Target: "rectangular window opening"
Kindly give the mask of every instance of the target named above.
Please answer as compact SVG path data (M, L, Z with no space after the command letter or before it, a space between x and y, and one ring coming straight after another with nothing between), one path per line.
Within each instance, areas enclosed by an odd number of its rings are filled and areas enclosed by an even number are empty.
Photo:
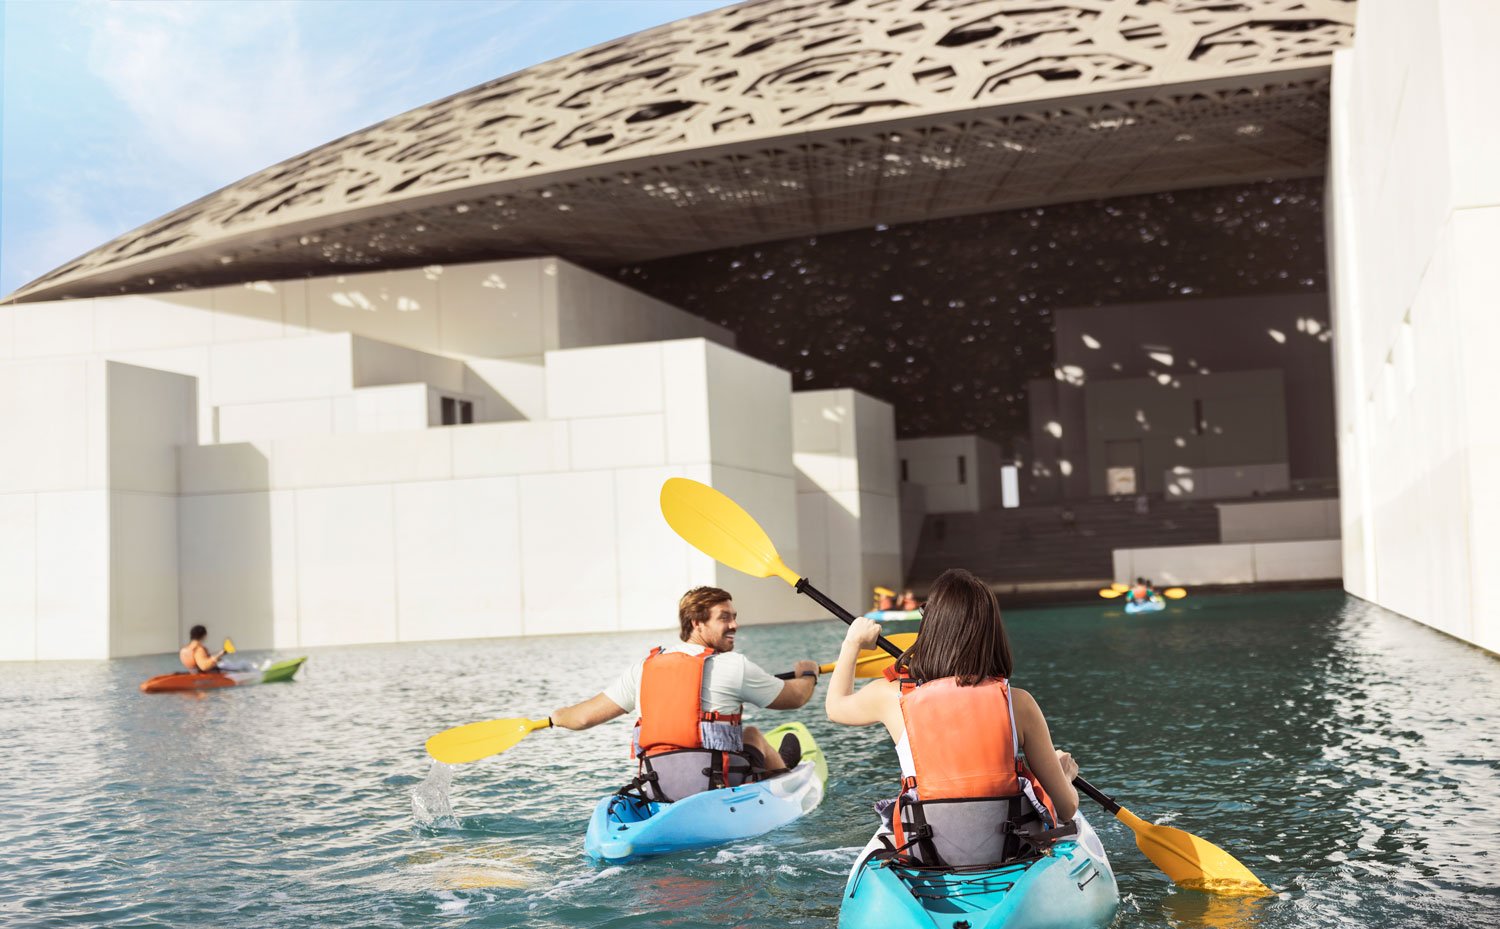
M459 401L459 424L472 424L474 421L474 406L472 401L467 400Z
M457 403L455 399L450 397L441 397L441 424L445 426L454 425L458 423L457 414Z
M909 482L909 474L908 459L900 459L900 480L903 482Z
M957 460L958 466L958 484L966 484L966 456L960 455Z

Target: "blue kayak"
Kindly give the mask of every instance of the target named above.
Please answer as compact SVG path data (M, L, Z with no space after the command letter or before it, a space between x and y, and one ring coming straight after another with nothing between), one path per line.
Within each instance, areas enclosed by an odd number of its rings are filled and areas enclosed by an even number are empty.
M802 745L802 761L788 774L741 786L706 791L672 803L658 803L612 794L601 799L593 810L583 847L588 856L599 861L616 862L718 845L759 835L796 820L821 804L828 772L822 753L802 723L790 723L765 733L772 745L780 744L781 736L794 732Z
M1154 597L1142 602L1129 601L1124 604L1124 610L1127 614L1131 614L1147 612L1157 612L1165 609L1166 605L1164 600Z
M838 922L840 929L1064 929L1090 929L1109 925L1120 902L1113 872L1096 835L1079 816L1080 836L1053 844L1049 855L990 869L931 870L900 867L870 855L883 846L875 838L857 860L846 885Z

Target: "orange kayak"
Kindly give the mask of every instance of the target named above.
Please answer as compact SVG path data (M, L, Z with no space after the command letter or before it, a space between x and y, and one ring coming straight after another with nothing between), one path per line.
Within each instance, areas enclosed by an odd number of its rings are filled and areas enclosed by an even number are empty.
M259 670L199 673L185 671L159 675L140 684L141 691L145 693L196 691L254 684L288 681L292 679L305 661L305 656L276 663Z

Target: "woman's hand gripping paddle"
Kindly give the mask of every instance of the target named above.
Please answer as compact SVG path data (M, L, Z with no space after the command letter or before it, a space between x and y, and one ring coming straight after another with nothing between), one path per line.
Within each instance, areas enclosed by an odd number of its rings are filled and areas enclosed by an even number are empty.
M755 577L778 576L849 624L855 618L812 587L782 563L766 533L742 508L718 491L690 480L675 477L664 484L661 495L663 514L674 531L700 551L722 563ZM1144 822L1078 776L1073 785L1106 807L1137 834L1137 843L1145 855L1178 884L1214 893L1261 896L1271 892L1238 861L1212 844L1179 830ZM883 637L878 641L882 649L897 658L900 650Z
M449 729L430 737L426 743L426 750L432 758L445 764L464 764L506 751L521 741L533 731L552 727L550 718L542 719L508 718L473 723Z
M671 478L664 483L660 496L661 508L666 521L679 536L701 552L721 563L755 577L780 577L798 592L806 595L847 624L852 624L856 617L815 588L782 562L767 534L751 516L735 502L712 487L684 478ZM882 636L877 645L894 659L900 657L902 650Z

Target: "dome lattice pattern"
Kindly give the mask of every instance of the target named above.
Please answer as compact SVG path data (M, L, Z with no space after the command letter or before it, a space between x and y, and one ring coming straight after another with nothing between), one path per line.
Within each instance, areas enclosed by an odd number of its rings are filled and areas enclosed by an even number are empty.
M758 0L670 24L531 68L405 113L250 176L119 238L25 286L14 297L31 300L543 253L599 265L635 261L792 236L1097 197L1322 173L1327 131L1327 82L1331 53L1352 41L1355 0Z

